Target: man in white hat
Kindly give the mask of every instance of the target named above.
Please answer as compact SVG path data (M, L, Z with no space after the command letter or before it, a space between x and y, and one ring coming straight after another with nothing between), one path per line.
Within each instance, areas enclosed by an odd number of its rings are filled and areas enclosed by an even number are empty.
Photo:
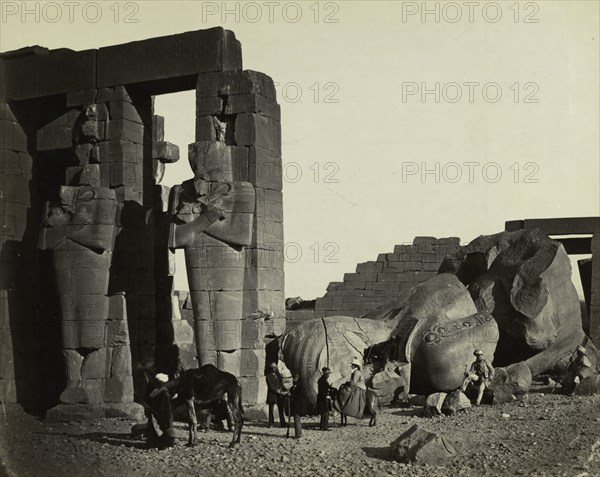
M358 357L356 357L352 360L351 365L352 370L351 375L351 381L355 383L362 382L363 380L362 374L360 370L361 370L362 364Z
M469 370L465 374L465 378L462 387L462 391L465 392L469 384L473 383L478 390L478 393L476 401L476 405L480 405L483 395L485 389L489 384L494 375L494 369L483 357L483 351L480 349L476 349L473 354L477 358L472 364Z

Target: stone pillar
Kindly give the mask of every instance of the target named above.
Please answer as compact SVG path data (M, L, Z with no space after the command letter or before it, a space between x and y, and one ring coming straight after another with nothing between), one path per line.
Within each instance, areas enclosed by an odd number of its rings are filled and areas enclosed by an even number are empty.
M30 277L31 268L26 261L32 259L31 254L24 246L24 242L30 209L30 184L32 173L32 159L28 152L28 138L9 106L0 97L0 332L0 401L4 404L32 401L35 375L33 371L34 359L30 352L31 345L35 340L34 334L38 328L32 319L31 306L32 300L28 295L31 282ZM24 340L29 346L23 346Z
M61 306L61 324L67 384L60 396L61 405L49 411L49 417L70 419L107 416L140 416L141 407L133 403L132 361L129 337L127 294L131 288L122 286L123 282L140 285L145 277L133 281L137 263L153 263L151 252L147 256L137 255L122 245L125 240L134 241L130 235L131 223L143 216L144 159L143 148L144 126L124 87L118 87L67 94L67 110L60 116L37 131L37 149L39 153L55 156L65 165L65 185L60 188L58 200L47 202L39 247L51 252Z
M201 364L211 363L240 377L246 404L263 404L266 397L264 335L284 333L285 325L283 279L283 233L280 114L272 80L266 75L251 71L232 71L199 75L197 87L196 142L189 147L189 159L196 178L174 189L171 198L172 227L171 232L171 246L184 248L195 323L195 335L198 357ZM192 223L196 223L196 232L186 232Z

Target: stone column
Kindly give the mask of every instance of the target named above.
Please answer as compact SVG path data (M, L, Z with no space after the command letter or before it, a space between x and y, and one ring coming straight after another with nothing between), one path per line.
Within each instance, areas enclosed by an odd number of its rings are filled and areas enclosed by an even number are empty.
M285 329L283 279L283 234L280 113L272 80L266 75L251 71L232 71L199 75L197 87L196 142L189 147L189 159L196 178L174 189L171 198L171 212L174 218L171 231L171 246L184 248L195 323L195 335L198 357L201 364L211 363L240 377L244 390L245 404L263 404L266 396L264 336L268 334L281 334ZM195 232L189 232L192 223L196 224ZM181 200L186 196L195 200Z
M32 318L31 307L32 299L28 294L31 290L27 288L31 283L31 255L23 243L25 237L30 209L30 185L32 174L32 158L28 152L28 138L9 106L0 97L0 333L0 400L3 404L32 402L34 396L32 391L36 374L33 369L35 356L31 356L31 345L35 340L34 334L38 328Z
M132 363L127 315L126 290L119 284L127 280L128 267L123 264L124 255L121 249L120 262L116 260L116 238L133 215L128 208L135 204L141 207L143 200L143 125L125 87L85 91L67 94L67 111L37 131L37 148L40 153L56 156L65 164L65 185L60 187L58 200L46 203L39 248L51 251L61 307L61 325L67 384L60 396L61 405L49 411L49 417L70 419L108 416L140 416L141 407L133 403ZM151 254L145 260L152 263Z

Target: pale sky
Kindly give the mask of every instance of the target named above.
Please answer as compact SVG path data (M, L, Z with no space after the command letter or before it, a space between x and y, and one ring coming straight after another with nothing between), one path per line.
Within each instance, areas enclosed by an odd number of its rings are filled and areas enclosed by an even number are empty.
M98 2L1 2L0 51L37 44L51 48L87 49L218 26L231 29L242 44L244 68L264 72L274 79L282 112L286 261L286 296L321 297L329 281L341 281L344 273L353 271L356 263L376 259L378 253L391 252L395 244L410 243L415 235L459 236L464 244L477 236L502 231L506 219L600 215L599 125L599 3L595 1L481 2L426 2L430 13L422 17L422 2L362 1L322 2L225 2L176 1ZM183 160L169 167L163 184L172 185L192 177L186 158L188 144L194 141L194 93L190 92L157 98L157 113L166 116L166 140L179 144ZM177 273L177 288L187 288L184 273Z

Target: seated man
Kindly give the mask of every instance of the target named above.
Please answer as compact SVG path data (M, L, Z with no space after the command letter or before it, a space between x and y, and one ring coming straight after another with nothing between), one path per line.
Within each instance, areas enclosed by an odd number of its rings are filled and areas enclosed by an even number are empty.
M165 448L175 446L172 408L171 403L171 396L175 391L177 383L176 380L170 380L166 374L158 373L149 382L147 387L143 404L148 421L146 432L146 438L150 447Z
M472 383L478 388L478 393L476 403L476 405L480 405L485 388L488 386L494 375L494 369L483 357L483 353L481 349L476 349L473 354L476 356L476 361L473 362L468 372L465 373L465 379L462 386L462 391L465 392L469 384Z

